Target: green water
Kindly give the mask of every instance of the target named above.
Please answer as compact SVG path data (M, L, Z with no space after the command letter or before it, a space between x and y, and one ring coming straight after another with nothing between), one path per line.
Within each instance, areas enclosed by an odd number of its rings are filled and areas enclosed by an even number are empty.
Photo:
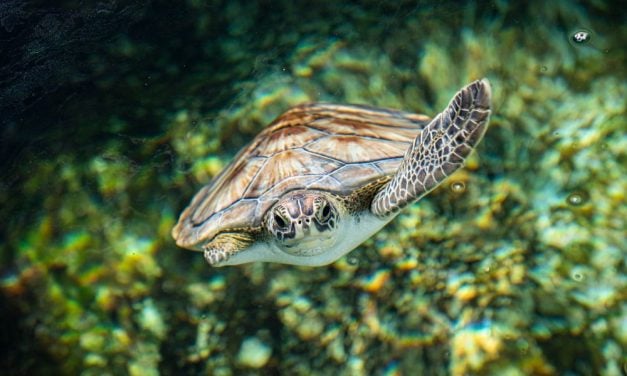
M627 373L627 264L625 194L627 190L626 75L627 15L621 2L384 2L340 3L201 1L103 3L92 5L70 1L28 3L10 0L0 5L0 103L2 179L0 186L0 326L0 364L3 374L154 375L158 374L415 375L621 375ZM466 167L347 256L327 267L311 268L259 263L211 269L200 254L176 248L169 232L195 192L212 179L266 124L295 104L317 101L364 104L436 115L461 86L485 76L493 87L493 112L487 134Z

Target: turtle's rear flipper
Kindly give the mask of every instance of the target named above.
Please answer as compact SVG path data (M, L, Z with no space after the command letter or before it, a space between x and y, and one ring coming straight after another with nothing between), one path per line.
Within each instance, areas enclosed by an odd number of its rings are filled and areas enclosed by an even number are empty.
M371 209L374 215L384 217L394 213L419 199L432 190L463 165L465 159L481 140L487 128L490 112L491 88L488 80L484 78L474 82L461 89L452 99L446 109L435 117L419 134L407 152L396 174L376 195L371 205Z
M251 234L240 232L233 232L231 233L222 233L217 235L213 240L202 247L205 259L210 266L222 266L231 256L248 248L253 242L253 238Z

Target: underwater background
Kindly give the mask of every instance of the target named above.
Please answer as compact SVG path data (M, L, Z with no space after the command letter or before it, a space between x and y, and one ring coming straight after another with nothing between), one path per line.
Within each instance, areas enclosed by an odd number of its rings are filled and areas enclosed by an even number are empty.
M4 1L0 5L0 262L0 374L156 375L160 374L219 375L624 375L627 371L627 204L627 112L627 15L622 1L365 1L361 2L237 1ZM177 249L169 233L179 214L197 190L212 179L257 132L292 105L314 101L366 104L436 115L461 86L485 76L493 87L493 111L486 137L465 166L431 194L404 211L384 229L333 265L314 268L259 263L211 269L200 253Z

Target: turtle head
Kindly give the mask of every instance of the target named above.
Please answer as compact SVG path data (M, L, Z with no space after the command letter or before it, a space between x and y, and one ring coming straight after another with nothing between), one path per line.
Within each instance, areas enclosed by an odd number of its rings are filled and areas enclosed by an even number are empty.
M295 191L287 194L278 201L266 214L266 228L268 232L282 250L289 254L297 256L314 256L322 253L335 245L338 237L337 230L341 220L340 215L341 206L339 201L328 193L312 191Z

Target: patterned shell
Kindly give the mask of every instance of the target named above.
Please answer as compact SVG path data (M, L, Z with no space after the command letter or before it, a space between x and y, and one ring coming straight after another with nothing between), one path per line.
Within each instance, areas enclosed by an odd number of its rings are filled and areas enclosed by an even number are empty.
M427 116L371 107L327 104L308 104L295 107L284 113L253 139L213 181L201 189L181 215L172 235L179 246L199 250L201 245L222 232L260 226L265 213L286 192L302 189L311 189L327 191L340 195L345 195L383 176L390 176L395 173L412 141L430 120Z

